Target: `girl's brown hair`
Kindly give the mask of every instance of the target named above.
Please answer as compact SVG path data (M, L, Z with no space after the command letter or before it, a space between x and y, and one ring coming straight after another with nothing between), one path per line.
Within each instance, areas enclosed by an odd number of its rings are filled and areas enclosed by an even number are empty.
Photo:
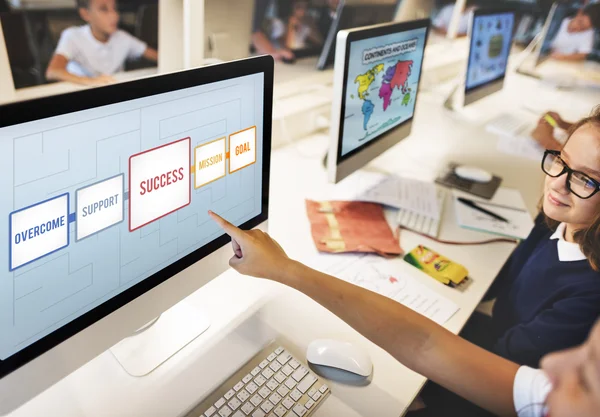
M574 234L574 239L579 245L583 253L588 260L593 270L600 271L600 205L598 211L592 223L587 228L578 230ZM600 105L592 111L589 117L582 119L571 127L569 134L569 140L577 129L590 123L600 129ZM556 229L559 223L545 215L545 219L546 223L552 230Z

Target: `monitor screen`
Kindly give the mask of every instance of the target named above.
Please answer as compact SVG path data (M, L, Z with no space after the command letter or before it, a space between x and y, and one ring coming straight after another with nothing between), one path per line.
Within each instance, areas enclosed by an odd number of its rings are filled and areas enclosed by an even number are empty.
M514 14L510 12L501 12L499 13L489 13L475 14L471 30L471 42L466 81L466 92L496 81L505 77L512 41L514 22Z
M0 363L101 305L112 302L124 304L122 295L137 285L157 277L164 280L217 249L215 239L222 237L222 232L207 216L209 209L221 214L238 226L264 215L264 190L263 155L264 116L268 115L265 73L242 69L241 76L226 78L232 67L253 66L242 62L228 64L114 86L82 92L56 99L55 108L76 105L66 100L110 101L121 90L135 98L73 112L67 112L44 118L16 124L8 123L5 111L0 120L0 208L3 220L0 224L0 312ZM144 93L148 84L162 92L158 94ZM11 109L16 118L28 116ZM138 288L150 289L148 281Z
M343 103L341 120L343 120L339 162L375 141L387 132L412 119L414 113L428 27L421 28L359 40L350 43L347 56Z

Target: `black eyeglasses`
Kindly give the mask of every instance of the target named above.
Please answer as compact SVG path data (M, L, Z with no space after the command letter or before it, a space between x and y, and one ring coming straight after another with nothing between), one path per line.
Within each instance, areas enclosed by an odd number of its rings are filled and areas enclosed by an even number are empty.
M562 159L560 155L560 151L546 150L541 165L543 172L548 175L555 178L567 173L567 181L566 183L567 189L578 197L584 199L588 199L595 195L600 189L600 182L579 171L572 170Z

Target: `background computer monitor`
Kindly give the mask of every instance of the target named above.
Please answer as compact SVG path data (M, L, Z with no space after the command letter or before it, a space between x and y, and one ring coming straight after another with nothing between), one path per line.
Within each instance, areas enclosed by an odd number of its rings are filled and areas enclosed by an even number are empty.
M337 35L340 30L350 29L389 22L393 21L396 14L397 4L399 0L342 0L339 5L333 22L328 33L322 50L317 63L317 68L322 70L333 64L335 55Z
M537 67L546 61L551 56L554 41L560 30L561 25L563 21L570 13L574 11L574 7L572 5L555 3L551 9L546 20L538 48L536 49L534 66Z
M478 9L473 12L469 29L470 43L470 49L465 81L464 105L470 104L502 89L505 77L512 44L515 17L514 12L506 10Z
M408 136L411 131L418 93L425 48L430 25L430 19L410 22L387 24L338 32L334 76L334 94L331 121L331 141L328 157L328 172L330 181L338 182Z
M226 270L230 256L229 239L208 217L207 210L213 210L244 229L267 226L272 107L273 59L267 56L228 63L0 107L0 189L3 195L0 208L4 220L0 227L0 313L0 413L4 415L132 333Z

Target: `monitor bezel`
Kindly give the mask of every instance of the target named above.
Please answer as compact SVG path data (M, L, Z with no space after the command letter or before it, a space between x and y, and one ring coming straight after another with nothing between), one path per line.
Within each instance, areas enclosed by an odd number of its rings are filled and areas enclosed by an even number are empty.
M477 9L472 12L469 28L469 54L467 58L464 84L465 106L503 88L503 84L508 72L508 60L513 44L516 25L516 14L514 10L509 8L487 8L483 9ZM468 73L471 60L471 55L474 49L473 46L474 38L473 33L476 18L483 16L496 15L498 14L512 14L513 20L513 27L510 35L509 50L505 69L503 74L482 84L470 88L467 86L468 80Z
M274 62L271 56L260 56L252 58L146 78L102 87L89 89L48 97L11 103L0 106L0 129L24 123L137 99L245 76L264 73L263 115L263 164L261 213L239 227L246 230L256 227L268 219L272 122ZM219 237L89 311L4 360L0 360L0 380L80 332L131 302L224 246L232 240L228 235L224 234Z
M351 151L342 156L342 143L344 132L344 122L346 110L346 100L350 50L352 43L357 41L384 36L396 33L419 29L426 29L424 50L425 50L430 32L431 24L431 19L422 19L409 22L391 23L387 23L349 31L344 47L345 49L345 55L343 75L342 94L337 141L336 164L338 166L355 155L371 147L376 145L395 133L400 129L409 124L413 121L417 107L425 57L425 52L419 70L419 75L417 83L417 93L415 99L415 104L412 117L395 126L378 137Z

